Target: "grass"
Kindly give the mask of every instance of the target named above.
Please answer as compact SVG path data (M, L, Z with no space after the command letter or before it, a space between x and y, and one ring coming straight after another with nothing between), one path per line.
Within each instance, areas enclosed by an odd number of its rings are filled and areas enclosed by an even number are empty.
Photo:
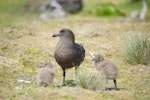
M37 35L32 36L30 35L26 36L16 39L15 38L11 39L7 38L7 36L0 37L0 45L1 49L0 52L0 56L4 56L8 59L0 58L0 83L3 87L0 87L0 99L7 99L16 100L24 98L25 99L39 100L42 99L53 99L55 98L59 100L68 100L73 99L77 100L84 99L93 100L93 98L98 99L110 99L114 100L118 99L131 100L135 100L140 99L147 100L150 98L149 95L150 88L149 83L149 67L144 65L130 65L126 64L122 58L120 50L122 46L122 41L127 33L131 31L133 32L137 32L141 26L138 26L139 22L128 22L122 23L119 21L117 19L115 24L111 25L113 20L109 19L91 19L88 25L89 18L80 19L76 19L73 21L68 18L63 20L59 19L60 20L51 20L51 23L56 25L58 27L49 27L49 22L41 21L37 20L29 21L23 18L22 21L16 23L21 23L25 21L27 22L23 24L22 29L7 27L0 27L4 31L9 29L12 30L16 29L19 33L23 33L25 28L28 34L31 30L28 27L29 24L34 26L35 21L38 23L38 26L33 28L31 31ZM118 79L117 78L119 88L125 88L118 91L105 91L100 93L92 91L89 89L83 89L79 87L59 87L61 88L47 86L49 87L41 89L37 85L35 80L39 64L44 61L49 60L53 63L56 68L56 72L55 83L62 85L62 70L56 62L53 56L55 47L58 40L51 37L52 33L55 32L68 25L75 33L77 43L78 42L83 43L84 46L87 52L91 50L94 54L101 53L110 59L114 60L119 66L120 73ZM93 65L89 54L86 52L86 57L84 62L80 66L83 70L87 70L88 73L97 73L96 69L91 67ZM74 69L69 69L71 70L67 70L66 80L74 79ZM147 31L148 36L150 34L149 29L149 23L146 22L142 24L142 28ZM32 81L30 84L20 83L17 82L17 79L22 79ZM114 86L113 82L109 82L109 87ZM40 51L40 54L34 54L35 51ZM61 21L65 26L59 26ZM90 78L96 80L91 74ZM79 30L81 25L84 30ZM30 54L25 54L26 49ZM86 30L94 30L91 32ZM36 50L31 50L36 47ZM89 84L93 87L94 85Z
M126 14L118 8L117 7L117 6L112 3L97 3L93 4L90 4L85 6L84 11L84 13L88 15L99 16L99 17L102 16L106 16L104 17L108 16L112 17L113 16L126 16Z
M131 35L130 34L130 38L128 35L128 39L127 37L125 44L123 48L124 50L123 54L126 61L131 64L148 64L150 60L150 48L148 44L148 37L144 34L146 33L140 33Z
M98 75L91 73L90 73L83 71L80 70L78 74L78 79L79 83L78 81L79 86L85 89L96 90L100 89L101 85L100 82L101 84L101 80L99 76L100 75Z
M51 99L60 100L85 100L83 99L92 100L100 100L98 99L104 100L108 99L115 100L150 100L150 76L149 72L150 68L149 65L130 65L124 61L121 50L122 50L123 41L128 33L137 33L143 29L145 33L150 38L150 25L149 20L143 21L142 22L138 21L121 20L117 18L110 18L89 16L75 15L71 15L66 18L61 19L45 20L40 20L35 17L30 18L23 16L18 15L22 12L18 9L19 14L15 13L11 17L11 14L5 10L7 12L0 12L0 86L0 100L22 100L20 99L31 100ZM53 56L54 54L54 49L59 38L53 38L51 37L54 32L58 32L61 28L71 28L71 29L75 34L76 42L82 43L86 50L86 56L84 61L81 65L79 69L85 70L87 74L88 73L94 73L94 76L98 74L96 69L92 67L93 65L91 58L87 51L91 51L94 55L99 53L112 60L118 65L119 69L119 75L117 80L119 91L105 91L99 92L93 91L89 89L84 89L79 86L74 87L70 86L62 87L56 87L62 84L62 70L56 62ZM50 60L56 69L55 79L54 86L49 86L45 88L39 88L36 82L36 78L38 67L41 63ZM66 81L71 80L75 80L75 72L73 68L66 70ZM31 81L31 83L21 83L16 80L21 79ZM97 2L99 1L93 0L85 0L89 3ZM112 83L111 80L107 86L114 87L113 81ZM123 1L116 0L112 2L120 1L114 4L119 5ZM0 6L1 5L8 2L8 0L4 2L1 0ZM94 80L96 79L91 74L91 79ZM104 0L102 1L106 2L109 0ZM15 2L11 2L12 6ZM9 6L9 9L14 7ZM128 11L131 9L127 9ZM84 75L80 77L84 77Z
M97 100L100 99L104 100L106 99L110 99L114 100L119 99L128 100L149 100L149 93L150 89L149 82L150 82L149 77L149 65L130 65L123 61L122 52L121 53L124 38L128 32L135 33L142 29L146 31L147 36L150 36L149 22L145 21L141 23L137 21L124 21L124 23L119 20L115 19L110 19L104 18L100 19L93 17L77 17L71 16L65 19L49 20L43 21L35 19L34 20L26 19L22 18L21 20L17 21L12 20L11 23L16 27L6 26L2 24L0 30L2 34L7 33L7 35L0 36L0 56L3 58L0 58L0 84L2 85L0 88L0 99L12 100L29 99L34 100L49 99L68 100L72 99L79 100L84 99L93 100L93 98ZM119 67L119 76L117 80L118 84L118 88L122 88L118 91L106 91L100 92L92 91L89 89L84 89L80 87L55 87L49 86L45 88L40 89L36 83L36 76L38 68L41 62L45 61L50 60L56 68L56 72L55 83L62 85L62 70L56 62L53 56L55 47L58 39L51 37L53 33L58 31L62 28L65 28L66 26L71 28L75 34L76 38L76 42L82 43L86 50L86 57L80 68L87 71L89 73L95 73L96 76L98 71L94 68L92 68L93 64L90 56L87 51L90 51L95 54L99 53L116 62ZM74 68L66 71L67 72L66 77L66 81L73 79L74 81ZM24 35L20 38L8 38L8 35L16 33L20 34L25 33L28 35ZM25 80L32 81L30 84L22 83L17 82L17 79L21 79ZM111 80L107 86L114 87L113 81L112 83ZM39 55L33 53L36 52L40 51ZM25 54L26 49L30 54ZM12 29L15 32L9 33ZM27 34L29 33L34 33L34 35ZM15 26L17 24L22 26ZM12 36L17 37L16 34ZM31 49L37 49L35 50Z
M23 5L24 6L28 0L16 0L14 1L10 0L6 0L4 1L0 1L0 15L1 13L0 18L7 20L12 19L11 17L13 17L13 18L17 16L15 15L21 15L21 11L22 13L24 9Z
M122 9L129 17L130 15L130 13L137 10L137 11L141 11L142 7L142 0L139 0L139 2L133 3L132 3L128 0L127 0L122 3L118 4L118 7ZM149 0L145 0L147 3L148 11L150 8L150 1ZM148 19L150 18L150 13L147 13L146 16L147 20Z
M25 54L29 55L30 54L37 55L35 54L40 54L40 51L38 49L32 48L34 49L29 49L25 50Z

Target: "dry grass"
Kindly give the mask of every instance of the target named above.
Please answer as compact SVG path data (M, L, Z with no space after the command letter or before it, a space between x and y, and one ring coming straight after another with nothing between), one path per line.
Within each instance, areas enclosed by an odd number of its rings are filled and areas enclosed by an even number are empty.
M31 20L29 19L25 19L11 20L11 24L6 22L0 23L0 85L1 83L0 92L0 100L18 100L22 99L29 100L53 99L58 100L85 100L83 99L92 100L100 100L98 99L104 100L108 99L115 100L119 99L124 100L150 100L150 72L150 66L140 65L130 65L124 62L121 52L124 37L129 32L135 33L141 30L145 30L147 34L150 38L150 23L145 21L142 22L122 20L113 18L111 19L107 19L89 18L75 17L71 16L65 19L48 20L44 21L36 19ZM79 42L83 44L86 50L86 56L85 60L81 66L81 68L93 73L97 73L96 68L92 68L93 64L90 56L87 51L89 51L95 54L99 53L112 60L116 62L119 67L120 71L118 79L118 87L121 89L118 91L109 91L97 92L89 90L85 90L79 87L56 87L62 83L62 71L55 61L53 56L55 47L58 40L51 37L53 33L58 31L62 28L71 28L75 34L76 38L76 42ZM56 68L56 74L54 86L49 86L45 88L39 88L35 80L38 68L41 62L47 61L45 60L50 60ZM67 71L66 80L74 79L74 68ZM19 79L31 81L31 83L20 82L16 81ZM109 82L109 87L113 86L113 82Z

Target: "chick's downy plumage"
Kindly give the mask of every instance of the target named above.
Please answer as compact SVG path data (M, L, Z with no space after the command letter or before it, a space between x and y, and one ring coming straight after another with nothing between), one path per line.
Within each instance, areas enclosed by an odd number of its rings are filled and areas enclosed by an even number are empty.
M37 76L37 82L39 85L40 86L44 86L44 87L48 85L49 83L53 83L54 82L55 70L54 66L49 62L46 62L42 64L39 69Z
M116 79L118 75L118 68L114 62L110 60L105 60L103 56L102 55L98 55L96 56L91 60L95 61L95 65L96 69L100 72L101 76L101 78L106 80L106 85L108 83L107 80L113 80L114 82L115 87L117 90L117 84Z

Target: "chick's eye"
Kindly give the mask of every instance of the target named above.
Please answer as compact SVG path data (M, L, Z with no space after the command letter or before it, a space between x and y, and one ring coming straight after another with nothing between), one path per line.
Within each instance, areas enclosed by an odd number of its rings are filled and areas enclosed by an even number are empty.
M60 33L64 33L66 31L62 30L61 29Z

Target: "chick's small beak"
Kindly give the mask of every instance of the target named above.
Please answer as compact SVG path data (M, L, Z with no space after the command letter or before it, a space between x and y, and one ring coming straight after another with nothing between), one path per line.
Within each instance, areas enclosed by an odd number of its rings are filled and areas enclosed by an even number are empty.
M51 36L54 37L56 37L60 35L60 33L55 33Z
M92 60L92 61L96 61L97 59L95 56Z

